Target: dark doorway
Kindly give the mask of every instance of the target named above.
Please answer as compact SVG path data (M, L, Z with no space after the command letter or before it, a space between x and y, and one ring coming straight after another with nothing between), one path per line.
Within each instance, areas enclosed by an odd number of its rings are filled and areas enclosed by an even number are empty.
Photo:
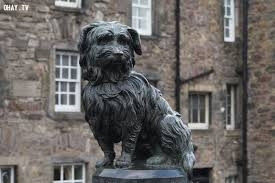
M194 169L193 170L193 183L210 183L210 173L211 169L209 168L196 168Z

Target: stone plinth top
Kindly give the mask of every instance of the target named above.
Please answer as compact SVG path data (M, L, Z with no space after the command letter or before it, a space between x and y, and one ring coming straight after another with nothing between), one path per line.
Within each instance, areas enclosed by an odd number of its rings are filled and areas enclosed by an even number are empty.
M98 170L93 176L93 183L99 183L103 182L114 183L138 183L140 182L145 183L149 182L152 183L156 182L157 183L173 183L188 183L188 179L185 173L177 169L161 169L143 170L121 169L101 169L103 170Z

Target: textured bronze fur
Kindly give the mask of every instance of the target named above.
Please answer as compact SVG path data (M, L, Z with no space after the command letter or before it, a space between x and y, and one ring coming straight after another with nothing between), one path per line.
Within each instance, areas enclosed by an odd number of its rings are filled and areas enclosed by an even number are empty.
M172 110L168 103L161 95L160 91L151 85L143 75L132 71L135 64L135 53L142 55L140 40L138 33L134 29L116 22L98 22L87 25L82 29L78 46L80 53L80 63L82 70L83 78L89 81L83 90L82 95L82 100L85 112L85 117L91 128L93 133L104 153L104 159L96 164L97 167L104 167L112 165L115 157L114 148L113 150L114 143L122 142L122 150L121 155L115 163L115 167L130 167L135 160L146 160L146 165L150 166L181 167L188 173L192 170L195 159L193 152L193 146L191 140L191 133L187 126L183 123L178 113Z

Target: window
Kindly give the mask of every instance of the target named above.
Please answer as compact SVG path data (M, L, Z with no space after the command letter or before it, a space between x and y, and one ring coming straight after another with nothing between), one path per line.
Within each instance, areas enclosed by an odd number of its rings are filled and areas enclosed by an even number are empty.
M55 67L55 111L58 112L80 112L80 82L81 78L80 73L80 67L78 63L79 57L78 53L62 52L58 51L56 54Z
M207 93L192 93L190 94L189 95L189 127L192 129L208 129L209 123L209 118L210 114L209 105L210 95Z
M234 0L224 0L224 41L227 42L234 42L235 40L235 13Z
M231 130L235 128L236 112L236 85L228 84L226 88L226 129L227 129Z
M74 8L81 8L81 0L55 0L55 6L65 7Z
M132 0L132 27L138 31L141 35L151 35L152 33L151 16L151 0Z
M12 183L16 182L14 180L14 167L6 166L0 166L0 183Z
M230 176L225 179L225 183L237 183L237 176L235 175L231 176Z
M68 164L56 165L54 166L53 179L53 183L85 183L85 164L81 163L79 164Z

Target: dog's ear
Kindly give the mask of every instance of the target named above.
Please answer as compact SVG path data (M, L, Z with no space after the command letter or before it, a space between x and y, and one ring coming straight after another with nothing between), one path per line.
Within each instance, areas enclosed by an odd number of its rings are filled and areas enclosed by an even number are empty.
M85 49L86 51L88 45L86 43L86 37L89 31L90 31L96 26L94 26L91 24L85 26L81 29L79 38L78 43L78 49L80 52L81 53L85 52Z
M138 33L136 30L130 27L127 29L131 36L133 41L133 46L134 50L138 55L142 55L141 43L139 34Z
M87 63L86 62L85 56L84 56L86 51L89 50L90 46L89 42L89 38L87 36L90 31L96 27L98 27L101 22L95 22L97 23L92 23L83 27L80 32L80 34L77 46L79 51L81 55L81 57L79 61L80 66L83 67L81 66L85 67Z

